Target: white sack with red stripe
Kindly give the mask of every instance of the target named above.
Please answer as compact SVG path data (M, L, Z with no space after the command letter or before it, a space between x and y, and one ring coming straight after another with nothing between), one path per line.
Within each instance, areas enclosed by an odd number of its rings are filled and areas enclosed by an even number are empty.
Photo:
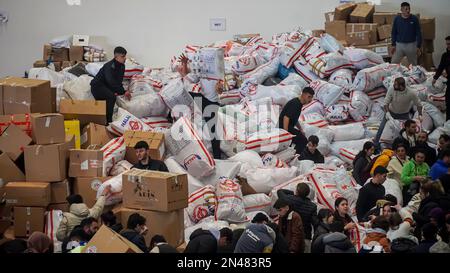
M221 93L219 96L219 101L221 105L227 105L236 104L240 102L241 98L240 92L238 89L234 89L226 92Z
M429 136L429 142L434 144L438 144L438 141L441 135L444 134L450 135L450 121L447 121L444 125L435 129Z
M309 66L306 62L305 60L299 60L294 63L294 68L297 73L308 83L319 79L319 77L311 71L310 67Z
M165 159L164 162L171 173L183 174L187 174L188 180L188 193L192 193L205 186L205 184L198 179L189 174L174 158L175 157L171 156Z
M356 224L356 227L350 230L349 231L350 235L350 239L354 246L355 246L356 252L359 252L362 247L364 241L367 235L368 231L368 230L362 226L358 224ZM353 219L355 223L359 223L358 222L355 216L354 218L356 219Z
M163 85L161 81L152 79L150 76L142 75L134 75L130 82L129 89L129 90L133 95L144 94L154 91L159 92L161 89Z
M365 117L369 116L371 112L372 102L368 96L368 95L362 92L358 91L352 91L351 96L350 94L351 102L351 108L356 109L361 116ZM352 115L352 116L356 121L360 120L358 119Z
M215 216L216 220L222 220L234 223L241 223L247 221L247 220L241 187L238 183L233 180L224 178L216 185L216 194L218 203Z
M433 120L430 116L426 111L424 111L422 116L422 120L421 124L422 130L424 130L430 132L433 130L434 126ZM418 113L417 111L416 113Z
M329 156L325 157L325 161L324 164L325 166L329 166L338 168L344 165L346 163L339 158L339 157L331 155L332 156Z
M422 102L423 110L424 111L432 118L434 126L437 128L438 127L443 126L446 120L445 119L445 114L440 111L437 107L430 103L426 102Z
M304 114L314 113L318 113L322 115L325 115L326 112L324 107L322 103L320 101L313 99L309 104L303 105L301 113Z
M323 205L332 211L334 211L334 207L335 201L338 197L341 197L341 195L337 188L336 184L333 178L335 174L335 168L329 169L320 169L316 168L307 176L309 180L313 186L317 197L318 203Z
M446 110L445 95L445 93L441 93L436 95L430 94L428 96L428 102L429 102L438 108L439 110L444 111Z
M182 117L165 133L165 143L170 153L174 156L175 160L187 170L187 172L197 178L209 176L214 172L215 162L213 158L200 135L188 118Z
M353 66L350 61L339 53L330 53L325 55L311 59L308 63L310 67L312 72L319 76L321 78L325 78L330 76L334 72L340 69L347 68L352 68Z
M132 164L126 160L122 160L122 161L117 162L110 171L109 175L112 176L114 176L119 175L119 174L131 169L132 167L133 169L133 164Z
M253 83L260 84L261 84L267 79L276 75L278 71L278 67L280 63L280 57L276 57L274 58L268 62L256 68L252 71L241 76L244 82L249 81Z
M325 33L324 33L320 35L320 40L319 38L320 44L320 45L323 49L329 53L331 53L344 52L344 48L342 44L336 38L329 34Z
M340 157L339 152L341 148L357 150L355 151L361 151L365 142L370 141L372 140L370 139L360 139L360 140L340 141L334 141L330 146L332 154L332 155Z
M91 82L93 78L87 75L81 75L81 76L73 80L64 82L63 87L64 91L69 95L71 99L76 100L95 100L91 92L91 88L90 83Z
M349 89L353 82L353 78L354 74L352 70L346 69L339 69L332 73L328 81L329 83L342 87L346 89Z
M285 79L281 81L279 85L285 86L290 85L294 85L298 86L302 91L307 85L308 87L308 82L306 82L306 80L299 75L295 73L290 73Z
M326 119L331 122L341 122L347 120L349 117L349 106L347 105L341 104L337 104L331 106L327 108L326 113Z
M384 118L385 114L383 104L381 103L374 103L372 107L371 113L369 117L365 123L367 127L375 127L373 126L379 127L379 126Z
M367 92L367 94L372 101L373 101L380 98L384 98L386 96L387 90L385 87L378 87L371 91Z
M215 210L216 210L217 200L215 190L215 186L208 185L196 191L189 195L188 202L188 206L187 210L189 217L192 222L197 223L201 220L205 218L210 216L214 216Z
M207 185L216 185L217 183L221 178L222 177L226 177L230 179L234 179L240 173L242 163L229 160L223 160L215 159L216 167L215 166L215 171L209 176L198 179L204 184Z
M298 32L292 32L287 39L289 42L285 43L281 50L281 54L280 58L281 64L288 68L292 67L294 63L300 56L304 55L313 44L314 42L314 38L302 34Z
M232 66L232 70L235 74L239 75L251 72L252 71L259 65L257 59L254 54L250 55L248 54L246 55L242 55L234 62Z
M248 184L258 193L269 193L275 186L290 180L294 178L298 175L298 167L289 167L287 168L258 168L252 169L247 171L246 175Z
M434 85L432 84L433 78L434 77L430 75L424 84L428 89L428 92L433 94L437 94L445 92L447 79L445 77L441 76L440 76Z
M237 175L243 178L246 178L246 174L247 170L253 169L256 168L263 168L264 166L263 162L260 155L256 152L252 150L246 150L240 152L229 158L229 160L239 162L241 163L241 168L239 173Z
M359 151L355 149L347 148L340 148L339 151L338 157L346 163L347 163L351 165Z
M119 137L114 139L113 139L106 144L100 149L103 153L103 175L104 177L109 176L111 170L115 164L125 159L125 152L126 148L125 141L123 137Z
M172 110L173 114L182 113L186 113L187 111L191 111L191 113L187 113L187 117L191 115L193 110L194 102L190 94L186 90L185 92L183 81L178 78L170 81L167 85L163 87L159 94L162 98L165 104Z
M288 167L288 164L285 162L281 160L275 155L271 153L268 153L261 157L265 168L284 168Z
M397 203L401 206L403 206L403 199L402 188L400 183L394 179L390 178L387 178L385 182L384 181L383 186L385 189L385 195L390 194L396 197L397 199Z
M364 136L365 130L362 122L354 122L356 123L351 123L343 125L332 125L328 126L328 130L329 129L333 132L334 136L334 141L342 141L355 140L362 139Z
M243 197L244 205L246 213L257 211L262 211L268 214L270 214L272 209L272 203L271 198L267 195L263 193L258 193L260 194L255 194L247 195Z
M123 197L122 188L122 177L123 173L120 174L109 179L98 185L97 195L97 199L100 197L104 190L107 186L111 186L111 194L106 198L105 205L108 206L117 204L121 202L122 202Z
M384 63L373 67L364 69L359 71L355 77L352 88L359 91L366 92L370 91L378 87L383 85L383 80L397 73L404 73L404 68L400 65Z
M159 128L171 128L169 127L173 124L169 122L167 118L160 116L153 116L151 117L147 117L141 118L142 122L143 122L152 129Z
M328 122L324 116L319 113L308 113L304 114L302 113L299 118L299 122L302 127L303 127L303 124L305 124L313 126L320 128L324 128L328 126Z
M351 215L349 216L356 215L355 207L356 209L356 204L358 197L358 191L356 188L357 184L356 182L351 175L347 172L345 168L341 167L336 171L334 176L333 178L335 181L338 190L341 195L348 200L349 208L350 206L349 215Z
M296 156L296 152L295 147L291 146L290 146L284 150L281 151L277 153L275 153L275 156L277 156L279 160L283 161L289 164Z
M56 233L63 218L64 218L63 211L59 210L52 210L54 209L45 212L45 233L53 242L57 242Z
M340 99L344 92L344 89L341 87L321 80L317 80L310 83L310 87L315 91L314 99L315 98L321 102L325 107L328 107L335 104Z
M151 116L156 116L160 115L165 116L167 115L169 110L157 92L152 91L145 94L137 95L139 96L132 95L131 99L129 100L123 96L118 96L116 102L118 106L126 110L133 115L138 118L146 117Z
M113 121L108 128L111 132L116 134L117 135L121 136L126 131L149 131L152 129L151 128L138 118L124 109L123 109L119 107L118 112L118 118Z
M348 58L353 65L357 70L360 70L372 67L379 64L383 64L384 60L382 56L378 54L373 51L366 49L357 48L349 47L344 50L344 56Z
M144 71L144 66L138 63L132 58L127 58L125 64L125 68L124 79L131 79L134 75L138 75L143 73L142 72Z
M244 144L246 150L253 150L259 153L272 153L280 151L289 147L294 136L288 132L283 129L277 128L272 128L271 130L258 132L249 135Z
M427 76L426 73L427 73L426 69L421 66L413 66L409 68L409 70L404 73L407 78L407 82L410 84L419 84L423 83L427 80Z
M240 90L244 90L249 87L249 91L247 91L248 97L252 100L256 100L266 98L271 98L274 104L280 105L282 108L289 101L294 98L298 96L302 91L302 90L299 86L295 85L282 86L282 85L271 86L257 85L255 89L247 84L242 85Z
M428 99L428 95L430 94L428 90L428 87L424 84L419 84L417 85L411 85L410 88L414 91L415 91L421 101L427 101Z

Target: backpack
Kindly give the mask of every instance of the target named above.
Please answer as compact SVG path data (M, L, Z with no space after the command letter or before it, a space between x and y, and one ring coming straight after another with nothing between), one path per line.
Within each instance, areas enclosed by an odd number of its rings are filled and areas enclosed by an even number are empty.
M391 252L394 253L412 253L414 249L417 245L413 240L406 238L396 238L398 239L394 239L391 244Z

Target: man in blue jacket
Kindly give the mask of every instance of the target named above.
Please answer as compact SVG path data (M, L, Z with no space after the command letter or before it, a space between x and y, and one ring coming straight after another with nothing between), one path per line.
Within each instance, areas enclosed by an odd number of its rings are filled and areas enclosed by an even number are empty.
M449 149L445 149L440 155L440 157L438 161L434 164L433 165L430 170L430 175L433 180L439 179L439 178L447 173L450 166L450 151Z
M417 60L421 53L422 36L421 31L419 19L414 15L410 14L410 4L404 1L401 5L401 15L398 15L394 20L392 28L392 47L391 51L392 57L392 63L399 64L404 56L406 56L410 64L417 65Z

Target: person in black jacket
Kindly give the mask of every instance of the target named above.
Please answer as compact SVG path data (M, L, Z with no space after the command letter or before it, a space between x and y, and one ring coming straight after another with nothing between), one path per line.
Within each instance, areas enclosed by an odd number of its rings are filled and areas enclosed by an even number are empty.
M311 201L308 197L310 193L310 189L308 185L304 183L298 183L295 196L292 191L281 189L277 191L277 194L280 199L287 201L294 211L300 214L303 224L304 231L305 237L305 253L310 253L312 234L312 230L313 226L317 224L317 205Z
M106 107L107 123L112 122L112 118L114 106L116 101L116 96L121 95L125 95L129 100L131 96L130 92L125 90L122 84L123 79L125 71L125 64L127 51L122 47L116 47L114 50L114 59L104 64L104 65L99 71L91 82L91 92L96 100L106 100Z
M414 253L429 253L429 249L438 241L437 238L438 229L434 224L428 223L421 228L423 240L422 239L418 246L414 249Z
M299 160L310 160L314 162L315 163L324 163L324 158L323 156L317 148L318 147L319 139L316 135L311 135L308 139L307 147L304 149L299 158Z
M320 209L318 213L318 224L315 226L314 231L314 235L312 240L312 244L314 244L314 242L320 235L325 234L330 232L330 224L333 222L334 218L333 213L328 209Z
M218 242L220 238L220 231L212 229L210 230L203 230L201 227L192 233L189 238L190 240L186 247L184 253L217 253L218 247Z
M375 150L374 144L369 141L364 143L362 151L359 152L355 157L353 163L353 170L352 175L358 184L362 186L370 177L370 172L369 165L371 161L371 157L373 154Z
M137 213L134 213L129 216L127 223L127 228L119 233L133 244L134 244L145 253L148 253L149 251L145 241L144 235L149 231L146 225L146 218Z
M377 166L374 171L374 174L372 179L360 189L356 205L356 210L357 216L359 221L363 221L365 214L369 211L375 206L377 201L381 199L385 196L385 189L382 184L386 181L387 173L388 173L387 169L381 166Z
M151 158L149 152L149 146L147 142L145 141L138 141L134 147L134 149L136 153L137 159L140 161L132 167L145 170L159 171L164 172L168 172L168 168L167 167L163 161L157 160Z
M450 75L450 36L445 37L446 43L446 52L442 55L440 63L436 72L433 78L432 84L434 86L437 80L442 74L445 69L448 78ZM445 97L446 105L446 120L450 120L450 90L449 85L450 87L450 83L447 79L447 85Z
M424 131L422 131L417 135L417 139L415 144L409 151L409 155L410 157L414 157L416 151L419 150L423 150L425 153L425 162L431 167L435 163L437 159L437 155L436 150L429 146L428 143L428 133Z
M404 124L404 128L400 130L399 137L395 138L393 142L392 147L397 147L399 143L403 143L404 144L407 151L411 151L412 147L416 146L417 137L417 125L416 121L412 120L407 120Z
M318 237L312 244L311 253L357 253L352 243L349 239L344 233L344 223L339 220L334 220L329 226L330 228L329 232L323 234Z
M225 227L220 230L220 238L218 244L218 253L232 253L234 252L234 248L232 247L233 239L233 231L229 228Z
M103 213L100 218L101 218L103 224L110 228L114 231L118 233L123 229L123 227L121 223L117 223L116 217L112 211L110 210L108 211Z
M165 238L161 235L159 235L157 234L152 237L150 244L150 253L178 253L178 251L172 246L168 244Z

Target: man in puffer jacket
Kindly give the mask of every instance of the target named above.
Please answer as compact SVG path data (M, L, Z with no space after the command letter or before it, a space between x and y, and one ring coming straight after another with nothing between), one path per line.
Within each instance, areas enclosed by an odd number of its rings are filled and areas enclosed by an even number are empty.
M190 240L186 247L184 253L217 253L218 245L220 238L220 231L215 229L205 230L199 228L192 233L189 238Z
M96 203L92 208L88 208L86 204L84 204L81 196L77 194L68 196L66 199L70 205L69 212L63 213L63 218L59 226L56 234L56 238L60 241L64 241L65 238L70 235L71 231L77 226L80 225L81 221L86 218L91 217L98 219L102 212L104 207L107 196L111 193L111 187L106 187L102 194L98 199Z

